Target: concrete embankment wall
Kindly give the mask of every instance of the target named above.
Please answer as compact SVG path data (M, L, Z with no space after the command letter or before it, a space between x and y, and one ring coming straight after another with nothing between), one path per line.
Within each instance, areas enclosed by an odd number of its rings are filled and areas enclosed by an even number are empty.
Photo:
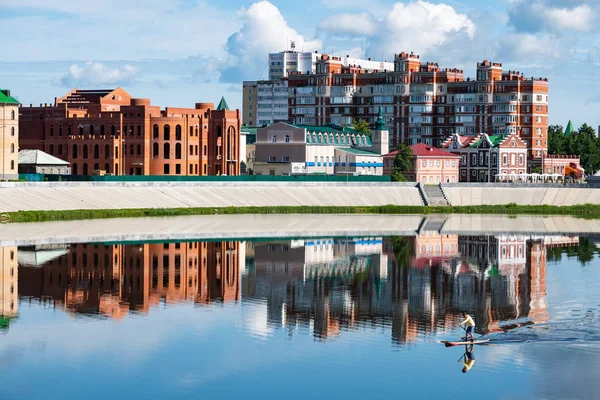
M420 193L415 183L378 183L364 182L358 183L332 182L140 182L9 182L0 184L0 212L27 210L121 209L150 208L226 207L235 206L376 206L392 204L397 205L424 205Z
M565 206L588 204L600 204L600 189L583 186L541 185L478 184L472 183L470 184L443 184L442 189L450 205L455 206L486 205L504 205L512 203L520 205L542 205Z

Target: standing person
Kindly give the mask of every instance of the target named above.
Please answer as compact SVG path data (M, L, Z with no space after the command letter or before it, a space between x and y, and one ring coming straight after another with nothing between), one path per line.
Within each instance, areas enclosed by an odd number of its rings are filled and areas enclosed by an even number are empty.
M469 371L473 366L475 362L475 359L473 353L473 347L472 343L469 347L469 345L465 345L465 352L463 356L459 361L464 366L462 370L463 374Z
M470 339L472 342L474 339L473 330L475 326L475 322L473 318L465 312L463 310L462 314L464 319L465 320L460 323L461 326L464 325L466 326L466 339Z

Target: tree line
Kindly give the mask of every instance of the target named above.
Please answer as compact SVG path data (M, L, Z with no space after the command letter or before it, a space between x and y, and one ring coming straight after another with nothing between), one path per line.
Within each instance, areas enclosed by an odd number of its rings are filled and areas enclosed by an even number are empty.
M568 136L564 134L563 127L559 125L551 125L548 129L548 154L555 155L579 155L582 167L586 170L586 174L592 174L600 169L600 138L597 137L596 132L592 127L584 123L579 129Z

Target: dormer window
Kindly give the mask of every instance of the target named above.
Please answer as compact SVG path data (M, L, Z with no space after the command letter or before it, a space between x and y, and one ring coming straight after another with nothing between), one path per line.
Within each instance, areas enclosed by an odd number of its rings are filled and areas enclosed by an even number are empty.
M276 143L276 135L273 135L271 138L271 143Z

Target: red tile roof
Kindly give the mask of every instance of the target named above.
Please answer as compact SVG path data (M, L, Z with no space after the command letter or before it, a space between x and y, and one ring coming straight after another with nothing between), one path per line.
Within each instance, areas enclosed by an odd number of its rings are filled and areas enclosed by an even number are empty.
M449 152L432 146L421 143L410 146L412 150L414 155L418 157L449 157L458 158L459 156L455 154ZM395 157L398 152L397 150L386 154L382 157Z

